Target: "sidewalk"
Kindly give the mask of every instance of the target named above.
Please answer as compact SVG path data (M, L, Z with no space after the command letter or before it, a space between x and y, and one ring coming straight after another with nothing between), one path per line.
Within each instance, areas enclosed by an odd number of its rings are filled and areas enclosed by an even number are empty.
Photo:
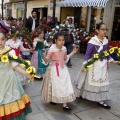
M40 90L42 82L43 81L37 81L36 79L33 86L32 83L27 83L27 85L25 87L25 92L30 96L31 100L31 104L33 112L26 117L26 120L120 120L120 66L111 64L110 66L109 75L110 85L110 89L111 101L110 101L107 103L111 106L111 110L107 110L100 107L95 103L84 100L78 99L71 103L69 103L69 105L72 109L72 111L71 112L67 112L63 111L62 106L62 104L52 105L43 101L41 96L40 94ZM69 69L72 81L73 80L74 80L81 67L84 55L77 53L72 59L72 63L73 67Z

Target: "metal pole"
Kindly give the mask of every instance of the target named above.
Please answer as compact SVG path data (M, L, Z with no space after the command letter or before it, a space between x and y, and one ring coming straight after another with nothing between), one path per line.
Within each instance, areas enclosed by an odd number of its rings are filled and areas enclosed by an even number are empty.
M53 18L54 28L55 26L55 16L56 4L56 0L53 0Z
M25 8L24 13L24 21L23 25L25 28L26 23L26 19L27 9L27 4L28 0L24 0L24 4Z
M3 4L4 0L2 0L2 6L1 4L2 14L2 19L4 19L3 11L4 7L3 9Z

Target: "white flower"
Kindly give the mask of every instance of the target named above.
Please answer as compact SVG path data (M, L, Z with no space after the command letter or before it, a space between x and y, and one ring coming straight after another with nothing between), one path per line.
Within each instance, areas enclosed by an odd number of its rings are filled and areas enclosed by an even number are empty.
M79 44L80 42L80 40L76 40L78 41Z
M67 25L67 27L70 27L70 25Z
M44 43L45 44L48 42L45 40Z
M63 24L60 25L63 27L65 27L65 25Z
M44 45L49 46L49 43L47 43Z
M51 30L54 31L56 29L54 28Z
M56 26L57 29L59 29L59 26Z
M73 45L73 47L77 45L73 44L72 47Z
M58 33L58 31L55 31L55 33ZM60 30L62 30L61 28Z
M76 38L73 39L76 40Z

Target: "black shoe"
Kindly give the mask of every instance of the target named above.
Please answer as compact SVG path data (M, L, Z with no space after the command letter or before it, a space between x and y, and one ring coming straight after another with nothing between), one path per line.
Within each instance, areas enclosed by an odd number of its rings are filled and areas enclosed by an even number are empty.
M57 105L57 103L51 102L50 103L50 104L55 105Z
M81 96L78 98L83 100L83 97Z
M41 80L43 80L43 77L40 77L42 78L38 78Z
M65 110L70 110L72 109L67 106L66 106L62 108Z
M99 103L98 104L98 105L106 109L110 109L112 108L108 105L104 103L103 104Z
M72 65L68 64L67 63L67 67L72 68Z
M70 66L72 67L72 64L70 62L69 65Z

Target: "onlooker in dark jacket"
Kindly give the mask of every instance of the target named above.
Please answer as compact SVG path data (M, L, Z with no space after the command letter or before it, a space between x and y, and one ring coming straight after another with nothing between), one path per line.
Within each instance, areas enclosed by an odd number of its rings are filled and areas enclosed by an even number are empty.
M59 22L57 17L55 17L55 26L60 25L60 22Z
M27 20L26 24L26 28L31 32L35 30L35 28L37 28L39 24L39 20L37 18L37 14L35 10L32 10L31 15L32 13L32 17L29 17Z
M120 40L120 18L118 18L118 22L116 30L115 28L116 34L116 40Z

